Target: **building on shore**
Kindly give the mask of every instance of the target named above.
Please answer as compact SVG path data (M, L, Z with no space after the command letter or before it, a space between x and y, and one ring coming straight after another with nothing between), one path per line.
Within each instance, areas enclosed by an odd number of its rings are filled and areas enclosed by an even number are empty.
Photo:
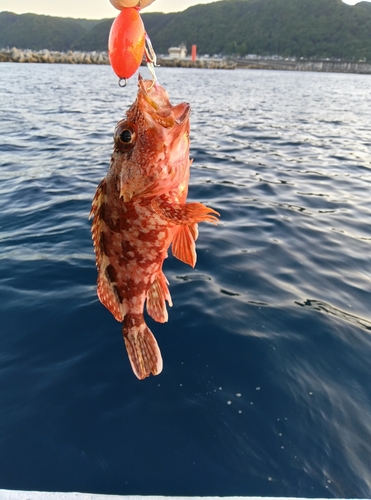
M186 57L187 53L187 49L184 43L177 47L171 47L168 49L169 57L172 59L183 59Z

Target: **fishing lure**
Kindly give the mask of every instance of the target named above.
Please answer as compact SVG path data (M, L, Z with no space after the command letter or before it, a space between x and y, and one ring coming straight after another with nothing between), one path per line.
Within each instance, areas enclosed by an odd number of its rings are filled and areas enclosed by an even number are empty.
M139 12L140 4L134 7L127 7L123 9L114 21L111 27L108 45L108 52L110 63L114 71L121 81L125 81L129 78L137 71L145 55L148 66L155 81L154 66L156 63L156 57Z

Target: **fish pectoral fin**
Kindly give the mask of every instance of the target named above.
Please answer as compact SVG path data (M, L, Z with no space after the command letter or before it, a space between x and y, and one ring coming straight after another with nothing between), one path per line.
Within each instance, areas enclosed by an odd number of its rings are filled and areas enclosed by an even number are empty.
M196 263L197 258L195 241L196 241L198 234L197 228L197 224L194 224L190 226L181 226L177 227L173 238L172 245L172 252L173 256L194 268Z
M172 204L165 201L154 198L151 203L151 207L160 217L173 224L184 226L190 226L202 222L210 222L215 224L219 223L217 218L220 214L211 208L204 205L204 204L196 202L183 204Z
M163 323L168 321L168 315L165 301L167 300L171 308L172 302L170 294L168 287L168 282L165 276L161 270L160 272L150 287L147 295L146 306L148 314L156 321Z
M151 374L156 375L162 371L163 365L161 353L155 338L145 323L142 315L130 314L129 312L125 317L123 324L123 328L122 332L130 363L134 373L139 380L146 378Z

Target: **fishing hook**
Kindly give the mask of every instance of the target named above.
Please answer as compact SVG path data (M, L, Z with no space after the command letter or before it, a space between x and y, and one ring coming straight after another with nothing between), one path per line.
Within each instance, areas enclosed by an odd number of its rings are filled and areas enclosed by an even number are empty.
M152 84L149 88L149 90L151 89L157 80L157 78L155 72L155 67L160 67L157 63L157 57L149 37L147 33L146 32L145 41L145 53L147 66L153 78Z

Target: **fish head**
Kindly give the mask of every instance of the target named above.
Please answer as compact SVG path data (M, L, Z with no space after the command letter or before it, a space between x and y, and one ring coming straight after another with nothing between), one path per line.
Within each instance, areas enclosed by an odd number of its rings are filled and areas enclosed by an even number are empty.
M127 202L137 197L159 196L170 191L177 190L180 198L185 198L187 193L190 164L189 155L190 107L188 103L182 103L175 106L171 104L166 90L156 82L139 77L137 98L127 112L126 117L117 124L114 136L114 149L109 174L114 176L118 183L117 187L122 198Z

